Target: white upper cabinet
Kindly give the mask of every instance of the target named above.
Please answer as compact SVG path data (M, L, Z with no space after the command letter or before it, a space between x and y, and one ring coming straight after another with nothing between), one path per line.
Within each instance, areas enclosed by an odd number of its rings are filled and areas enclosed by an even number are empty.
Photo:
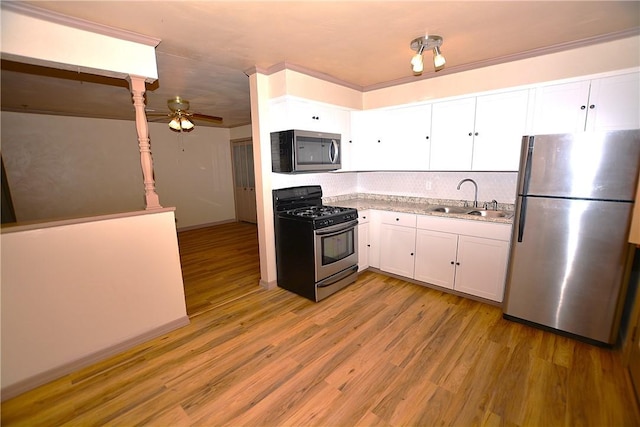
M352 112L351 117L351 137L348 142L351 156L352 156L351 169L364 171L369 170L384 170L387 163L384 154L384 150L389 144L388 139L391 137L390 132L390 126L386 126L385 120L388 118L384 110L379 110L365 110Z
M288 97L274 98L270 101L269 110L270 132L293 129L342 134L342 139L350 137L350 110L341 107Z
M470 170L471 168L476 97L435 103L432 106L431 139L430 170Z
M390 116L394 131L393 137L391 140L391 145L389 149L392 153L391 157L394 161L393 170L403 170L422 171L429 170L430 162L431 130L431 122L432 106L429 104L399 108L390 110Z
M568 83L547 85L536 88L535 93L535 105L533 123L533 134L569 133L587 131L603 131L640 128L640 73L631 73L614 76Z
M436 170L517 171L519 166L520 142L526 132L529 89L442 102L433 104L432 119L431 157L430 168Z
M472 170L479 171L517 171L519 167L519 160L522 136L526 134L528 111L529 90L527 89L493 95L479 96L476 101L476 110L472 162Z
M352 132L351 149L355 162L355 170L428 170L429 166L431 109L431 105L420 105L406 107L365 110L352 112L351 127Z
M590 91L588 111L585 129L591 131L602 131L632 129L640 129L640 73L629 74L592 80Z

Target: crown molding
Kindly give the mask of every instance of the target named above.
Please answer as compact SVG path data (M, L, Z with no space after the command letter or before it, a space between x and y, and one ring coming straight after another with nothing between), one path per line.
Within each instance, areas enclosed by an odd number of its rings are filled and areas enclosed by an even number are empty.
M410 76L386 82L370 85L362 88L362 92L366 92L380 89L437 77L486 67L556 53L564 51L622 39L640 35L640 27L635 27L630 29L621 31L555 45L531 50L510 55L450 67L450 65L437 72L431 71L420 76Z
M141 34L96 23L86 20L65 15L55 12L47 10L17 1L5 1L0 1L0 8L3 10L12 11L16 13L73 28L132 42L155 47L161 42L161 39Z
M420 76L409 76L389 81L366 86L362 86L341 80L332 76L309 69L299 65L286 62L279 63L266 68L256 66L244 71L247 76L256 73L270 75L285 70L290 70L346 87L363 92L371 91L451 74L463 72L486 67L540 56L622 39L640 35L640 26L626 30L550 46L476 62L454 66L448 66L438 72L431 71Z

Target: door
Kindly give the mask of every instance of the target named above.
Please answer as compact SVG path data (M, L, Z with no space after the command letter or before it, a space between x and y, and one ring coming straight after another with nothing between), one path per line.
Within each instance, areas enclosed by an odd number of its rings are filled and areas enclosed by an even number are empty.
M508 255L508 243L503 241L469 236L459 236L455 285L455 290L499 302L503 299L504 288Z
M580 132L584 131L586 117L588 109L588 101L590 85L590 81L581 81L563 84L558 84L539 87L535 90L535 103L533 123L533 134L554 134Z
M640 129L640 73L633 73L592 80L586 126L586 131L604 131L622 129Z
M520 182L519 194L543 195L611 200L633 200L635 192L635 184L640 161L640 130L630 130L605 133L587 133L537 136L533 138L533 143L529 142L529 149L525 160L526 170L523 175L527 182Z
M519 199L515 218L508 278L508 289L505 299L505 314L604 342L610 341L627 254L627 235L632 203L528 197L525 204Z
M631 379L635 389L636 397L640 403L640 329L640 314L636 320L636 325L634 329L634 338L632 342L631 341L632 346L629 354L628 365Z
M416 249L415 272L414 279L432 284L449 289L453 289L456 269L456 255L459 235L429 230L418 229L416 236Z
M474 132L476 97L465 99L434 103L432 107L431 138L430 170L450 170L454 171L471 170Z
M416 230L415 228L381 224L380 238L383 243L380 248L380 269L395 274L411 278L414 273L414 259Z
M255 180L253 160L253 148L251 139L232 141L233 168L234 170L234 188L236 207L236 216L238 220L253 223L257 223L257 213L255 193Z
M475 124L475 135L473 143L473 152L472 169L479 171L517 171L519 167L520 150L521 146L520 142L526 130L529 90L511 92L477 97Z
M367 269L369 266L369 223L367 222L361 223L358 224L358 270L361 271Z

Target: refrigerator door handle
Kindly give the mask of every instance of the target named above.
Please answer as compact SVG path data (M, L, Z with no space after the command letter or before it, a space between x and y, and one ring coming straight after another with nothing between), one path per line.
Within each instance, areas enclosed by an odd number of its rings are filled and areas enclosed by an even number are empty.
M518 224L518 235L517 240L519 244L523 241L523 237L525 224L527 204L527 197L522 197L520 202Z
M532 163L534 143L534 136L530 136L528 140L528 145L526 153L526 160L525 167L521 192L522 195L527 195L528 193L531 174Z

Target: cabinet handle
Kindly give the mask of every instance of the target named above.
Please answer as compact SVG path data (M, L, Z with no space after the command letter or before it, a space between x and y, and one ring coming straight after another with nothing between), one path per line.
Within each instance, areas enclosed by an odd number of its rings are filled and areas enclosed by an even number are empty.
M371 247L370 244L367 244L367 247Z
M430 137L428 136L424 137L428 140Z
M382 140L377 140L378 143L382 142L380 141Z
M594 109L595 108L595 104L594 106L593 104L589 106L590 109Z
M411 256L415 255L413 254L415 253L410 253Z
M461 264L458 262L454 263L459 266Z
M468 132L470 133L467 135L472 136L472 132Z
M454 265L455 264L454 261L449 262L452 264L450 265Z
M350 143L352 143L352 140L347 141Z
M581 110L585 110L586 108L585 104L584 106L583 104L580 108Z
M364 216L361 218L365 219L368 217Z
M396 218L396 221L399 221L399 218Z
M312 119L317 120L319 120L319 116L312 116Z
M476 131L474 135L477 136L480 134L477 132Z

